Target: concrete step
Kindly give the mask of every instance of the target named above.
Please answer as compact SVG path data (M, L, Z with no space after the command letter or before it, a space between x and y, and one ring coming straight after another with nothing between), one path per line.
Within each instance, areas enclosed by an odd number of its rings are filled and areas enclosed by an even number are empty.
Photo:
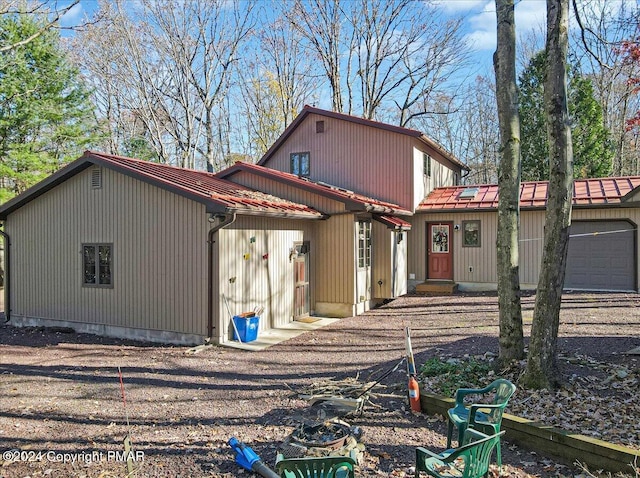
M450 295L454 294L457 290L457 284L452 281L430 281L428 280L423 283L416 285L416 294L423 294L427 295L431 294Z

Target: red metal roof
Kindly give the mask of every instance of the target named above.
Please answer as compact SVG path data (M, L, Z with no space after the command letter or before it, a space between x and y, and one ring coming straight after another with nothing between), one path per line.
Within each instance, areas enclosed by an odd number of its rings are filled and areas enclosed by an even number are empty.
M401 208L399 205L369 197L341 188L320 182L315 182L292 174L253 164L241 162L237 162L235 165L217 173L217 176L224 178L231 176L237 172L244 171L268 178L342 202L351 207L359 210L363 210L375 213L382 213L398 215L412 215L411 211Z
M405 221L401 218L395 216L383 215L374 215L374 219L375 219L393 229L410 230L412 226L409 222Z
M13 211L93 164L106 167L206 205L207 212L216 213L237 212L241 214L261 214L315 219L322 218L323 214L306 205L300 204L254 190L250 188L222 179L211 173L183 168L125 157L89 151L86 151L82 157L66 166L51 176L0 207L0 218L4 218Z
M99 153L87 152L84 156L100 158L108 163L112 163L122 168L126 168L148 177L155 183L162 184L183 190L189 193L203 196L203 198L212 200L228 208L242 212L283 213L303 214L313 216L321 216L322 214L305 205L296 203L257 191L249 188L220 178L212 173L145 161L124 157Z
M498 209L498 185L491 185L473 185L437 188L432 191L418 206L417 211L442 210L485 210ZM640 186L640 176L631 177L604 178L594 179L579 179L574 181L573 196L573 206L597 206L623 203L628 195ZM520 190L520 208L546 208L548 189L548 181L542 182L522 182Z

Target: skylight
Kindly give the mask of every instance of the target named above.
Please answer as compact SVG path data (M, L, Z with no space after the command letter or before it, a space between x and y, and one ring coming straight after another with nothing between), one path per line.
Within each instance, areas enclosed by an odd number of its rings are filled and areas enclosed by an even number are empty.
M478 188L472 187L474 188L466 188L459 194L458 198L461 199L471 199L475 198L475 197L478 192Z

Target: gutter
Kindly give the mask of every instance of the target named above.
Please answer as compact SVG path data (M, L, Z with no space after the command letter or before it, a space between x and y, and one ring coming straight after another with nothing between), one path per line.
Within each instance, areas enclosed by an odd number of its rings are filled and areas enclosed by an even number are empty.
M4 239L5 244L4 255L5 268L4 271L4 299L5 319L5 323L8 323L10 320L11 307L10 296L11 298L10 291L10 245L11 245L9 236L2 230L0 228L0 234Z
M237 213L233 212L227 215L223 214L212 214L209 220L214 221L221 219L218 223L213 226L208 232L207 245L208 243L208 252L207 256L208 264L207 291L208 291L207 306L207 332L210 342L213 338L214 325L213 282L214 272L213 268L214 242L214 234L221 229L235 222Z

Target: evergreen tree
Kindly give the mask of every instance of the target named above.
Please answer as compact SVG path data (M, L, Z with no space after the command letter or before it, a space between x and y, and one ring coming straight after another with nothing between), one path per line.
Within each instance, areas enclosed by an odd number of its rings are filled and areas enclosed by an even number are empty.
M47 30L32 41L0 53L0 203L24 190L77 157L94 139L96 125L88 93L80 80L78 71L68 63L60 45L59 33L55 30ZM25 14L0 16L0 44L17 44L43 28L39 21Z
M568 104L572 122L573 165L575 178L607 177L611 172L613 156L608 130L604 127L602 107L595 98L591 80L581 75L576 67L570 67L568 71L569 79ZM547 124L544 109L544 86L546 62L546 52L540 52L531 59L529 64L519 77L520 98L522 181L549 180Z

